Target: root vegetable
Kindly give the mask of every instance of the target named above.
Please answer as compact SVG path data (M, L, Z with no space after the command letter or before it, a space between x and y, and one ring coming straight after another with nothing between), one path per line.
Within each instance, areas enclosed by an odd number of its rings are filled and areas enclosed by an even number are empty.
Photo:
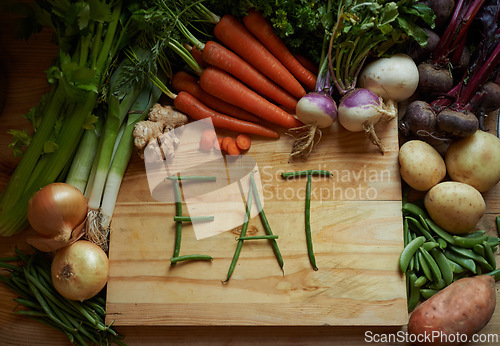
M481 192L486 192L495 186L500 180L500 139L492 134L479 130L474 135L457 141L451 144L446 153L445 160L449 175L453 180L468 184L472 186Z
M374 125L384 118L389 120L397 116L396 109L385 105L380 97L370 90L359 88L345 95L340 102L338 109L338 119L342 126L349 131L356 132L364 131L368 137L379 149L383 154L385 150L380 140L375 132Z
M424 101L417 100L410 103L407 107L404 117L402 118L399 126L405 137L410 139L413 138L424 141L434 146L437 145L442 144L446 138L444 134L439 132L437 128L437 115L429 104Z
M71 185L64 183L52 183L39 190L29 201L27 215L28 220L31 226L38 234L27 239L28 243L41 251L50 252L69 245L73 243L83 236L84 232L83 227L85 223L87 215L87 201L81 191Z
M441 131L445 132L448 136L454 138L467 137L474 134L479 128L479 120L473 113L466 109L459 110L455 110L452 108L447 108L438 113L436 120L437 120L437 128Z
M476 225L485 212L486 207L485 202L480 192L473 187L465 183L450 181L446 181L436 185L427 192L424 201L425 206L432 220L442 228L450 233L457 234L463 234L472 230Z
M65 248L58 250L52 262L51 269L51 275L54 287L61 295L70 300L82 301L92 298L103 289L107 282L109 271L109 261L105 252L97 245L85 240L80 240Z
M400 173L404 181L412 188L419 191L427 191L443 180L446 174L446 167L443 159L436 149L429 144L419 140L411 140L402 145L399 152Z
M170 106L163 106L157 103L153 106L148 115L148 120L141 121L136 124L133 131L134 141L134 145L139 149L143 149L150 141L155 140L163 133L171 130L179 126L186 124L188 120L186 115L175 110Z
M453 77L449 70L440 67L431 63L425 62L418 66L419 79L418 86L418 93L425 97L428 97L434 94L446 93L452 89L453 85Z
M419 81L419 74L418 69L413 60L406 54L399 53L387 58L381 58L369 63L364 67L359 76L359 86L370 90L383 98L385 102L396 102L408 99L416 91Z
M474 334L479 332L490 320L495 310L496 301L495 282L492 276L486 275L463 278L453 283L437 293L417 307L410 316L408 327L408 332L415 336L414 340L426 340L425 335L431 336L431 344L448 345L457 345L463 337L469 338ZM423 341L417 344L430 344Z

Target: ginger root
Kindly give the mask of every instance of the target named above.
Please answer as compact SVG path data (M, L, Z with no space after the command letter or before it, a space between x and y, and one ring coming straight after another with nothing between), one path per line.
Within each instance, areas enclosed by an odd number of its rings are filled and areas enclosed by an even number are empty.
M151 109L148 115L148 120L141 121L136 124L133 131L134 145L141 151L152 141L160 141L160 137L165 133L167 133L177 127L185 124L189 121L186 115L177 111L170 106L163 106L157 103ZM177 142L178 140L172 133L169 137L173 142ZM165 138L161 139L165 147ZM172 142L172 149L174 144L177 144ZM172 157L172 152L168 156Z

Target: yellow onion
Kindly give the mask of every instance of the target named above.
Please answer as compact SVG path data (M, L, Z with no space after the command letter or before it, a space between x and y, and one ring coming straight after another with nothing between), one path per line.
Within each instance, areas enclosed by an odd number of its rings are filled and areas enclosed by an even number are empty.
M91 242L84 240L80 240L72 244L57 251L53 259L51 266L51 275L54 287L61 295L70 300L81 301L91 298L100 292L106 285L109 273L109 261L105 252L97 245Z
M31 226L38 234L27 239L28 243L42 251L53 251L71 244L83 236L84 231L83 227L85 223L87 215L87 201L83 194L75 187L69 184L63 183L52 183L42 188L33 195L29 202L27 216L29 222Z

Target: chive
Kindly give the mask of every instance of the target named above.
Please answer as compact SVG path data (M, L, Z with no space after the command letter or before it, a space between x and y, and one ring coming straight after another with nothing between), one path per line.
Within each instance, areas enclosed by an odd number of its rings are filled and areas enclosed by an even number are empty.
M278 235L258 235L254 236L250 236L240 237L236 238L236 240L255 240L278 239Z
M212 221L214 220L214 216L195 216L191 217L183 216L174 216L174 221L179 222L205 222Z
M250 214L252 205L252 196L253 184L250 184L247 198L246 207L246 211L244 220L240 234L240 237L245 237L249 222L250 218ZM228 282L234 271L237 262L240 255L243 244L243 240L239 240L236 247L230 266L228 272L226 280L222 282L224 283Z
M182 216L182 200L179 182L175 179L173 185L174 189L174 193L176 212L176 216ZM173 257L179 257L182 235L182 222L178 221L176 223L176 232L175 237L174 252Z
M332 173L328 171L324 170L302 170L304 171L285 172L281 174L282 178L286 178L301 177L312 175L317 176L328 176L328 177L332 176Z
M213 257L212 257L208 255L193 254L191 255L186 255L174 257L173 256L170 260L171 263L177 263L183 261L196 261L200 260L204 261L213 260Z
M316 272L318 270L314 253L313 246L310 221L311 215L310 207L311 201L311 188L312 176L309 174L307 177L306 191L305 210L305 217L306 237L308 253L310 262L313 268Z
M216 181L216 177L214 176L180 176L175 175L165 178L169 180L188 181Z
M260 211L259 214L262 223L264 227L265 231L267 235L273 235L273 233L262 205L259 195L255 180L253 176L253 171L250 175L250 180L256 205L258 210ZM284 262L281 253L277 244L276 240L272 239L271 244L272 247L279 265L283 272Z
M500 238L500 215L499 215L497 216L496 217L496 222L497 232Z

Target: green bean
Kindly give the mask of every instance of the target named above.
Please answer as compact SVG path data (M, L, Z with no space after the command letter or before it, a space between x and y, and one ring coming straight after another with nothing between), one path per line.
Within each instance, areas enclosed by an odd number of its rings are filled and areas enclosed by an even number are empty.
M425 220L431 230L437 235L445 240L450 244L454 244L454 240L453 236L444 230L430 219L429 218L425 219Z
M427 289L421 288L420 291L421 296L425 299L429 299L431 297L435 294L439 292L439 290L429 289Z
M437 240L438 243L440 248L443 250L448 246L448 242L447 242L442 238L438 237Z
M447 259L442 252L435 248L430 251L430 253L438 265L445 283L447 285L451 284L453 280L453 271Z
M442 274L438 265L434 259L430 254L429 252L422 248L419 250L422 252L424 260L428 264L432 274L433 280L435 283L440 281L441 279L442 281Z
M425 211L417 205L413 203L405 203L403 206L403 211L407 213L411 214L417 217L418 217L421 215L425 217L427 215Z
M311 203L311 185L312 179L310 173L307 177L306 191L305 210L305 216L306 238L307 246L309 258L311 264L313 268L316 272L318 269L316 262L313 246L312 236L311 229L310 221L311 213L310 207Z
M469 233L464 236L467 238L471 238L480 237L484 235L485 235L485 231L483 230L479 230L477 231L476 231Z
M475 262L471 259L452 252L450 251L445 251L444 253L445 257L446 257L456 263L472 272L472 273L477 274L477 267Z
M18 298L14 299L15 302L33 310L41 310L40 305L36 303L33 302L33 301L21 298Z
M449 263L452 270L454 274L463 273L465 270L466 269L459 264L453 261L445 256ZM443 254L444 256L444 253Z
M484 274L486 275L490 275L494 277L495 281L496 281L500 280L500 268L498 269L496 269L487 273Z
M483 245L479 244L477 245L475 245L472 249L475 253L483 257L485 257L485 247Z
M246 210L244 222L240 233L240 237L245 237L249 222L252 204L253 184L250 184L247 199L246 206ZM244 240L239 240L236 247L228 272L226 280L222 282L224 283L228 282L234 271L237 262L240 255Z
M409 276L410 284L409 283L410 288L410 292L409 294L407 303L408 307L408 311L413 311L417 305L420 298L420 290L417 286L416 288L415 282L417 281L417 276L412 271Z
M488 239L488 235L482 235L484 236L469 237L453 236L455 243L455 245L460 247L467 248L472 248L476 245L482 244L482 243Z
M484 257L478 255L470 249L462 248L450 245L449 247L451 251L455 252L456 253L469 258L477 262L482 265L488 270L493 270L493 269L489 263L488 263Z
M213 257L212 257L208 255L193 254L191 255L185 255L176 257L172 257L170 260L171 263L176 263L182 261L190 261L205 260L205 261L209 260L213 260Z
M492 250L490 246L489 247L486 240L483 244L483 246L485 250L485 258L492 268L491 270L495 270L496 268L496 262L495 257Z
M424 235L427 240L432 241L433 241L433 238L431 234L426 230L418 220L410 216L405 217L409 220L409 224L415 226L419 234Z
M181 195L180 186L178 180L174 180L173 189L174 187L174 193L176 212L176 216L182 216L182 199ZM174 247L174 252L172 257L178 257L180 252L180 248L182 239L182 222L178 221L176 223L176 227Z
M167 179L173 181L216 181L216 176L183 176L173 175L166 178Z
M500 215L496 216L496 224L498 236L500 237Z
M439 244L435 242L431 241L427 241L429 242L425 242L422 246L425 250L430 251L435 248L439 247Z
M273 233L262 205L254 178L253 171L250 175L250 181L251 183L256 205L259 211L259 215L265 231L267 235L273 235ZM271 240L271 245L276 258L281 269L283 271L284 266L284 262L276 240Z
M421 236L420 236L411 241L403 250L400 255L399 261L401 272L405 273L410 263L411 259L413 256L417 251L423 245L425 241L425 237Z
M426 278L430 281L434 280L433 279L432 273L429 266L425 260L421 251L419 250L417 253L417 257L419 258L420 266Z
M185 216L174 216L174 221L179 222L207 222L214 221L214 216L195 216L191 217Z
M424 276L420 276L420 278L419 276L415 282L414 281L414 286L419 288L426 284L428 281L428 279Z
M281 174L282 179L283 178L288 178L301 177L313 175L316 176L328 176L328 177L332 176L332 173L326 170L316 170L312 169L314 170L307 170L291 172L285 172Z
M9 263L3 262L5 261L0 261L0 267L13 271L22 271L22 269L19 269L21 268L17 266Z
M239 237L235 239L237 240L259 240L274 239L278 239L278 235L257 235L255 236L251 236Z
M409 228L408 221L405 217L404 219L403 222L403 235L404 247L406 247L410 241L409 238L410 237L409 232Z
M435 282L434 282L428 286L431 289L440 290L446 287L446 284L443 278L442 277L439 281Z

